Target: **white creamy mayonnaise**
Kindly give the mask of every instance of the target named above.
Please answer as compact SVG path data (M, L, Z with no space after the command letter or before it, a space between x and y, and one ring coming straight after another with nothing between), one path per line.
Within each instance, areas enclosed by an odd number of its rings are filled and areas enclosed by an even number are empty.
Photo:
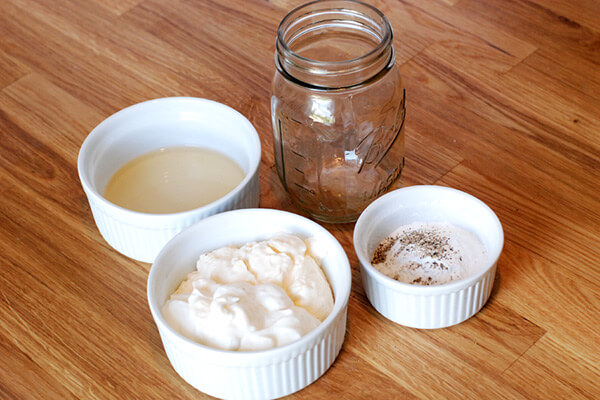
M202 344L221 349L247 351L262 350L285 345L298 339L318 326L333 309L333 293L321 268L311 253L307 242L294 235L282 234L268 240L248 243L240 247L226 246L201 255L194 270L180 285L163 306L162 311L168 324L183 335Z

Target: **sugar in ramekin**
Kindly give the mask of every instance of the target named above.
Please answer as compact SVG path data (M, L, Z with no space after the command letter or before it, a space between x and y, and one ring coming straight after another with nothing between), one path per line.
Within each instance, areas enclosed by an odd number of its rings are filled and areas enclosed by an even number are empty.
M354 232L354 245L361 267L361 275L364 288L368 298L375 309L388 319L406 326L429 329L447 327L464 321L479 311L487 301L491 293L495 277L497 261L501 253L504 238L501 223L493 211L485 204L471 195L455 189L439 186L430 186L422 185L402 188L389 193L376 200L363 211L356 224ZM422 286L397 281L378 271L371 263L372 256L379 243L399 227L414 222L446 222L464 229L476 235L485 247L487 255L484 264L479 266L478 272L468 277L440 285Z

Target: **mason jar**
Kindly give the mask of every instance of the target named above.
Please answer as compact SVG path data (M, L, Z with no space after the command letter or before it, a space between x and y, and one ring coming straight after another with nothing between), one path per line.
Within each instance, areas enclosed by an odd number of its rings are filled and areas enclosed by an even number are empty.
M276 70L272 86L271 110L274 138L274 152L278 174L285 188L296 205L315 219L327 222L353 222L368 204L392 187L401 175L404 163L404 147L405 93L395 61L392 28L383 13L368 4L353 0L326 0L308 3L293 10L282 20L277 32L275 61Z

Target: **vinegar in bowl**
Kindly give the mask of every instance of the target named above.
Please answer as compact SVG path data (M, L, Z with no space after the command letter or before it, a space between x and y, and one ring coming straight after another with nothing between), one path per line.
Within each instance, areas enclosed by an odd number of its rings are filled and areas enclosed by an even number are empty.
M183 212L204 206L226 195L238 186L246 176L241 167L229 157L217 151L205 148L179 146L159 149L140 156L126 163L111 178L104 191L104 197L112 203L130 210L145 213L161 214Z

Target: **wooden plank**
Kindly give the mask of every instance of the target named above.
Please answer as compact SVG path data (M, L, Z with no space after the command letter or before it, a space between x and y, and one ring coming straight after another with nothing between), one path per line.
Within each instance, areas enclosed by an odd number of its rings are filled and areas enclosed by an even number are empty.
M578 23L596 31L600 31L600 3L594 0L563 1L557 0L530 0L534 3L551 11L566 22Z
M539 73L553 78L571 90L575 90L596 100L600 97L600 68L598 64L592 63L579 57L564 49L559 56L546 49L540 49L523 61L523 64L534 69Z
M354 320L370 320L370 324L350 324L347 346L358 354L372 367L380 370L420 397L425 398L441 398L452 399L481 397L488 393L503 393L504 398L523 398L520 388L492 373L499 370L498 365L505 366L518 358L522 352L543 335L544 331L509 310L503 308L503 314L508 319L492 321L485 316L485 312L455 327L439 330L418 330L398 325L384 318L370 306L364 295L356 297L361 304L352 307ZM465 377L478 376L477 380L471 380L469 385L463 385ZM494 305L489 303L490 313ZM482 329L487 332L482 335Z
M27 76L4 90L0 94L0 108L11 121L36 139L53 149L71 165L76 166L79 149L84 139L93 128L103 120L106 116L71 95L66 91L52 83L36 72ZM76 120L73 116L77 116Z
M582 146L596 157L600 157L600 139L596 133L600 130L600 116L595 112L600 106L600 99L589 95L577 87L563 85L560 81L550 75L542 74L525 64L521 64L514 68L497 81L495 86L497 91L505 90L507 95L515 104L515 108L523 109L530 113L534 113L539 116L540 120L553 127L558 127L562 132L571 131L570 137L582 141Z
M581 353L574 353L567 350L551 335L547 335L539 341L513 365L503 375L512 381L519 383L529 398L541 398L550 393L557 398L582 399L597 399L600 395L600 387L595 377L599 375L598 364L591 364L584 359L580 358Z
M537 46L552 49L555 54L561 54L562 49L568 49L580 57L596 64L600 63L600 54L598 47L600 32L592 30L553 11L545 6L539 5L531 1L505 0L463 0L454 7L466 17L477 20L485 21L489 24Z
M362 358L343 348L338 358L331 368L315 384L314 390L310 390L306 389L299 392L294 397L300 399L329 398L335 397L348 398L400 398L409 400L421 398L406 389L395 381L373 368L360 368L364 361Z
M32 358L20 350L18 346L14 344L6 337L3 334L0 338L0 355L6 365L10 365L13 368L0 368L0 382L12 382L11 386L0 384L0 396L4 399L21 399L26 398L34 400L42 400L50 398L77 399L75 395L63 386L60 375L54 375L36 363L32 362ZM12 310L9 305L8 309L1 307L2 311L9 314ZM34 391L30 390L33 386L37 389ZM0 327L2 323L0 320Z
M2 244L13 243L3 248L3 254L6 261L0 276L4 296L0 299L3 318L1 322L2 331L16 340L21 351L54 375L63 376L63 384L78 397L105 399L128 397L169 396L171 385L181 386L181 393L195 394L194 390L183 385L168 364L144 297L137 294L145 291L146 264L134 263L122 256L120 262L106 260L114 253L109 250L101 252L98 246L72 230L70 225L59 218L54 222L54 229L49 231L26 221L42 221L52 203L40 198L36 201L23 202L23 191L16 189L4 192L2 212L0 216L1 225L20 234L16 241L1 231ZM132 274L132 265L137 265L138 274ZM10 210L19 210L18 215L11 214ZM27 248L35 248L36 252L26 252ZM137 357L122 357L128 353ZM71 244L67 249L64 245L65 241ZM54 267L46 270L46 264ZM122 310L116 314L114 308Z
M35 17L34 9L22 9L4 1L0 6L0 33L5 39L0 42L0 48L32 69L43 74L56 85L78 98L86 101L106 113L112 113L133 103L135 99L144 99L158 97L158 93L148 82L142 82L143 75L135 75L118 63L71 39L65 34L65 30L49 24L42 15ZM40 41L39 37L44 37L45 41ZM48 18L52 20L52 14Z
M431 140L429 132L420 132L416 123L410 124L416 120L411 117L412 108L409 102L407 109L406 150L406 155L405 168L401 177L402 186L408 186L420 184L433 184L440 179L453 168L463 161L463 158L450 146L434 142Z
M490 154L494 154L493 147L497 147L525 162L536 160L532 165L548 172L555 178L580 190L593 197L597 197L598 191L593 188L600 176L597 171L600 166L598 152L587 144L595 141L588 132L583 139L571 134L560 126L551 126L547 121L549 117L526 110L528 103L516 103L517 96L512 96L515 100L507 98L505 92L489 88L489 79L485 83L439 62L430 55L423 53L401 68L406 85L413 102L413 124L421 124L420 130L434 132L432 140L463 149L459 154L466 158L480 157L488 159L481 146L485 145ZM571 179L574 174L578 176L577 180ZM539 99L544 105L547 101ZM522 111L514 109L524 107Z
M520 315L544 329L551 335L552 339L560 344L563 353L567 353L580 358L584 365L600 366L600 355L596 350L600 345L600 329L597 322L600 318L600 304L598 300L600 292L596 286L588 280L575 278L568 267L555 260L532 254L526 250L526 245L521 243L510 237L506 244L500 263L500 286L496 298L498 302L514 310Z
M453 0L451 6L445 6L438 0L404 0L403 3L419 10L423 13L433 17L441 21L453 30L459 31L466 37L472 36L471 40L477 38L487 45L499 51L505 55L514 58L514 64L527 57L537 49L537 46L527 41L527 38L521 39L508 33L501 27L492 26L486 21L472 18L459 10L453 6L459 2ZM440 37L438 41L444 41L445 37Z
M62 157L54 150L33 136L28 134L0 110L0 162L3 174L8 181L13 181L15 185L26 187L30 192L52 200L56 208L79 216L88 215L88 207L84 195L80 189L76 168L73 162L77 156L73 154L70 161Z
M490 157L486 170L481 169L482 163L474 164L464 163L454 169L441 180L443 184L464 190L478 197L495 210L504 226L506 237L520 243L530 251L557 265L574 280L590 281L597 286L600 266L596 261L600 255L600 250L596 244L600 233L600 214L597 209L590 209L574 200L579 195L576 191L559 184L550 176L541 171L535 171L531 168L526 169L527 174L522 173L527 167L513 159L511 163L499 164ZM574 242L579 244L572 249ZM500 174L493 173L500 170Z
M212 7L210 3L177 0L177 10L173 5L158 1L147 1L126 14L126 20L158 37L168 45L189 58L199 60L202 66L199 70L212 70L218 65L228 65L228 68L215 69L223 76L224 82L222 86L240 93L246 88L246 97L248 92L261 96L270 94L270 82L275 69L273 59L274 39L268 43L268 49L264 49L257 41L257 32L267 35L275 35L277 24L256 18L251 9L238 11L231 17L223 7ZM210 84L218 91L220 82L215 82ZM247 70L246 74L240 74L238 70ZM238 51L231 51L235 47ZM254 79L248 79L250 75ZM243 20L244 24L238 23ZM230 39L236 37L235 41Z

